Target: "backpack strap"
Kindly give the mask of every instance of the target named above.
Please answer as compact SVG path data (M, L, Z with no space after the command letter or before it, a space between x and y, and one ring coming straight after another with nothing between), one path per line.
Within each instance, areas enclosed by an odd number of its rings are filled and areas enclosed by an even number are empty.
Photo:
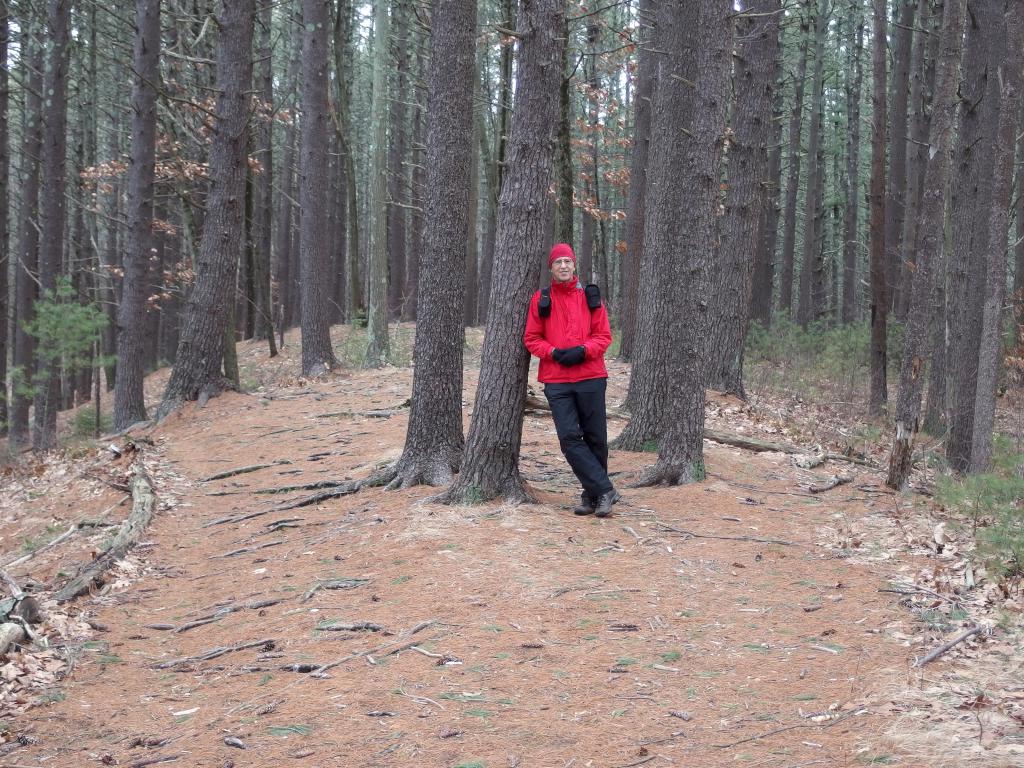
M601 307L602 303L600 289L597 284L589 284L585 286L584 291L586 297L588 308L592 312Z
M540 291L540 297L538 303L538 313L541 318L546 318L550 316L551 310L551 305L550 288L542 288Z

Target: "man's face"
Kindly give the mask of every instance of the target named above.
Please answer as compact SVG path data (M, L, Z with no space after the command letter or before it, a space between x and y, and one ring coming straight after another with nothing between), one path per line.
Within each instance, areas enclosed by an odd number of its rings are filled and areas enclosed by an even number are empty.
M551 265L551 273L554 280L559 283L564 283L569 281L573 278L575 265L573 260L567 257L559 257Z

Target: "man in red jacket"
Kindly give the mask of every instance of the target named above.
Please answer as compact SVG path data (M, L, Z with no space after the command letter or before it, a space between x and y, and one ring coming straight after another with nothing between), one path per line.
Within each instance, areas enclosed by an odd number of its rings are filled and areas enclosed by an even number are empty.
M608 476L608 448L605 400L607 373L603 356L611 342L611 332L607 313L596 285L582 286L575 275L575 256L570 245L559 243L552 248L547 262L553 278L550 288L535 293L531 301L524 336L525 345L532 355L540 358L538 377L550 405L562 451L583 489L581 504L574 509L575 514L607 517L619 497Z

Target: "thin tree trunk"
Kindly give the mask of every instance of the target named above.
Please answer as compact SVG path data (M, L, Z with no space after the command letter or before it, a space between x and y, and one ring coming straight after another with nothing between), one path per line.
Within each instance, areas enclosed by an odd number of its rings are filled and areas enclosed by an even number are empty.
M65 212L67 93L69 57L71 0L50 0L48 12L49 49L44 77L44 94L42 164L40 207L39 279L41 292L55 302L64 248ZM34 398L32 448L36 454L57 448L56 418L60 403L59 358L56 351L36 346L38 386Z
M271 273L273 260L273 149L274 93L272 30L272 4L266 3L260 11L258 21L258 72L256 79L261 105L254 132L256 156L260 169L254 180L254 207L251 226L251 236L254 252L253 267L256 295L254 338L268 340L270 358L277 355L273 321L273 311L271 295Z
M910 85L913 28L917 4L926 4L931 0L899 0L899 20L893 33L893 55L890 144L886 199L886 252L887 279L891 311L895 311L900 304L904 303L900 297L910 286L901 284L901 239L905 214L907 183L908 100Z
M857 254L859 241L859 207L861 190L860 177L860 107L863 76L863 64L862 57L864 22L857 8L856 29L852 48L854 74L851 84L848 79L846 96L848 137L846 147L846 161L847 183L843 230L843 265L841 321L845 324L853 323L856 319Z
M638 19L640 27L638 46L638 64L635 90L633 96L634 109L633 144L630 162L630 180L627 204L626 225L626 252L620 255L620 286L621 296L619 317L620 331L620 359L627 362L633 360L637 310L637 296L643 249L647 178L652 108L656 78L656 56L652 48L656 8L654 0L640 0Z
M419 275L424 217L423 211L426 203L425 184L425 144L426 120L424 116L425 104L420 103L426 99L419 96L424 89L416 89L418 96L413 113L412 127L413 133L412 171L409 185L412 208L410 223L409 249L403 297L402 320L415 321L417 317ZM417 47L417 71L422 73L424 56Z
M567 42L563 48L562 75L559 91L559 117L555 159L555 174L557 189L554 203L555 207L555 237L557 241L572 245L574 241L574 178L572 144L572 72L575 68L570 58L572 54L568 21L566 16L562 33Z
M915 250L916 258L911 289L911 302L908 314L895 415L895 434L886 484L898 490L903 488L910 474L914 440L919 430L919 418L934 287L933 280L943 245L943 224L951 162L951 154L956 106L957 73L961 56L965 0L945 0L940 60L937 64L934 105L929 135L929 159L925 172L923 200Z
M183 318L175 364L158 412L161 419L187 401L213 395L224 386L221 370L224 335L237 265L243 245L247 132L252 78L252 44L254 0L240 0L234 3L218 6L217 20L218 35L216 77L217 87L216 117L210 155L210 185L206 203L206 214L196 265L196 279Z
M870 307L870 383L869 414L877 416L885 410L887 403L887 323L889 306L887 292L885 252L885 167L887 112L886 87L886 28L887 24L885 0L873 0L873 31L872 54L873 83L872 100L873 115L872 124L872 154L869 196L870 214L870 256L869 265L871 296Z
M521 340L529 301L539 277L550 232L546 229L546 196L551 181L558 108L557 92L561 75L564 3L559 0L533 0L522 5L517 28L519 53L516 103L509 140L506 181L502 188L495 260L494 290L508 311L489 312L482 355L481 372L463 464L455 484L443 498L449 503L476 502L501 497L514 502L528 498L518 470L529 358Z
M828 25L828 0L815 0L815 40L811 100L811 118L809 127L807 156L808 168L804 212L804 223L797 320L805 330L819 309L812 305L812 274L820 255L820 245L818 241L823 217L821 187L824 170L821 160L821 136L824 66L824 46Z
M337 365L331 343L328 313L329 283L323 278L327 274L328 222L327 204L330 196L324 194L323 181L325 171L329 168L328 141L328 0L303 0L303 47L302 60L300 182L300 241L302 356L302 374L308 378L322 375Z
M372 225L368 254L368 301L367 322L368 340L364 363L367 368L380 367L386 362L389 350L388 316L387 312L388 280L387 270L388 260L386 163L387 155L387 109L388 97L387 74L389 43L389 0L374 0L374 41L372 102L371 106L372 146L370 162L370 216Z
M6 436L8 432L8 405L9 401L7 372L8 350L9 285L8 278L10 265L9 250L8 211L9 165L10 157L9 146L8 115L9 89L8 84L7 57L9 34L9 14L7 2L0 3L0 61L4 62L4 66L0 66L0 202L3 210L0 216L0 436Z
M463 449L462 400L466 231L476 223L468 216L475 145L472 139L474 131L473 84L475 69L476 0L441 0L435 5L431 26L430 65L428 79L427 188L432 191L425 201L425 225L414 356L416 360L406 441L391 487L409 487L417 484L448 485L459 468Z
M731 0L698 0L699 24L695 28L679 29L679 33L692 35L697 54L697 72L691 129L693 137L685 163L685 172L678 180L684 188L681 227L674 228L677 239L674 244L681 254L666 275L668 290L682 292L680 306L688 309L676 312L665 331L671 342L669 362L674 374L670 388L670 404L666 412L668 422L657 463L643 474L640 485L666 484L673 485L703 480L706 476L703 454L704 416L704 340L707 334L709 315L699 304L708 296L709 274L713 264L719 189L719 169L725 137L727 101L721 97L728 89L732 55L733 33Z
M128 242L124 262L122 297L118 313L118 373L116 379L114 410L114 429L120 431L134 423L145 419L143 346L147 337L146 320L149 289L149 264L153 240L153 207L156 135L156 103L159 72L160 42L160 0L137 0L136 5L132 107L131 161L129 166L128 197Z
M996 391L1000 365L1003 355L1003 310L1007 279L1007 247L1016 143L1016 131L1022 103L1022 77L1024 73L1024 9L1018 0L1007 4L1002 23L1006 33L1005 58L999 67L997 80L1000 85L1000 106L995 148L993 190L988 221L988 231L985 290L970 469L973 474L988 471L992 453Z
M783 226L782 267L780 277L779 302L780 310L788 316L792 316L792 299L796 234L796 214L802 152L801 145L802 120L808 50L810 46L810 26L816 6L815 0L803 0L800 16L800 43L797 67L794 74L794 92L789 124L787 160L788 164Z
M406 190L404 167L406 160L406 105L409 90L408 55L408 22L412 12L410 0L395 0L393 12L394 24L394 89L390 101L390 113L391 137L388 159L388 169L389 203L387 212L388 220L388 266L389 278L388 287L389 297L388 302L389 318L400 319L407 266L406 241L406 225L408 197Z
M1014 273L1012 313L1014 341L1017 346L1024 344L1024 163L1018 161L1016 188L1017 192L1016 219L1015 264ZM1024 136L1018 144L1018 157L1020 161L1024 161ZM1024 109L1019 117L1020 125L1024 127Z

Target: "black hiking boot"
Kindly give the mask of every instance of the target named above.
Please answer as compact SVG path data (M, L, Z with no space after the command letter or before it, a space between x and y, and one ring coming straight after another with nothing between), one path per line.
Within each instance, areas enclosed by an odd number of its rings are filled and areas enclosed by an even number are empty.
M573 514L582 516L594 514L597 503L585 490L581 495L581 503L573 508Z
M614 488L612 490L603 494L599 497L594 511L596 516L602 518L611 515L613 505L620 500L620 495Z

